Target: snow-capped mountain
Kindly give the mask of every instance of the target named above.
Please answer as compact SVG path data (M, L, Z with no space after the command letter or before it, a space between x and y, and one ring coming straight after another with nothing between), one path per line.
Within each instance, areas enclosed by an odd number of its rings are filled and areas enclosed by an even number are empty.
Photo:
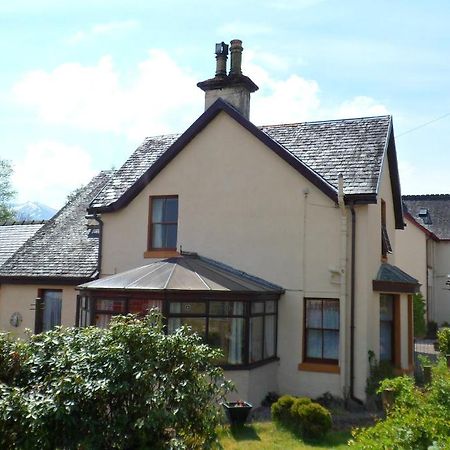
M57 210L41 203L37 202L29 202L14 205L14 209L16 212L16 220L47 220L51 218L55 214Z

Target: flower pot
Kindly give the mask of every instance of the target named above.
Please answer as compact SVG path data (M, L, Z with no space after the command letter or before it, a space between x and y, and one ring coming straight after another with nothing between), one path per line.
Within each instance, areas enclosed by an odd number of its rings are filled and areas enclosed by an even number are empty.
M252 405L246 402L240 401L235 402L226 402L222 404L225 410L228 419L231 425L242 425L245 423L252 408Z

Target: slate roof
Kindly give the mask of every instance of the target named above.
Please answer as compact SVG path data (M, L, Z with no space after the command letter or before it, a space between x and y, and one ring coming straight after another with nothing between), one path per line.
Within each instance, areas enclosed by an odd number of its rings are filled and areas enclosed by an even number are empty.
M155 261L149 264L107 277L95 280L78 287L82 289L95 290L158 291L191 291L214 292L253 293L267 293L280 294L285 291L278 286L213 260L193 254L189 254Z
M450 239L450 194L428 194L426 195L403 195L402 199L405 211L410 214L417 223L435 235L438 239L445 240ZM423 212L420 214L421 210L427 210Z
M391 116L385 116L315 122L311 122L255 127L227 104L219 99L182 135L171 135L148 138L142 144L115 174L111 180L91 204L90 210L106 211L119 208L125 205L159 169L165 159L170 160L179 150L173 151L175 146L186 145L193 136L220 110L225 110L244 126L268 144L275 144L273 149L283 158L294 165L296 160L303 171L312 174L311 179L317 178L329 192L337 194L338 173L344 174L344 191L346 195L361 194L376 195L383 157L391 136Z
M92 179L90 183L81 190L75 198L66 205L51 219L36 232L28 241L0 266L0 282L26 279L30 281L46 279L77 284L96 277L98 257L98 230L87 230L85 217L87 206L109 179L112 173L111 171L104 171Z
M45 221L12 221L8 222L0 223L0 266L32 236L42 227Z

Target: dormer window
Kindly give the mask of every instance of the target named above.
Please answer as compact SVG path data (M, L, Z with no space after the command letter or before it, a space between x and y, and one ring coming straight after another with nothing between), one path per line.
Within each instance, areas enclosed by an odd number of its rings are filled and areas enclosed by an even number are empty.
M382 258L386 259L388 253L392 253L392 249L391 245L387 231L386 220L386 204L384 200L381 200L381 242Z
M178 196L152 196L150 199L149 238L148 246L149 250L176 250L177 246L178 209Z
M431 218L429 212L430 211L426 208L420 208L419 211L419 216L423 221L424 224L428 225L432 224Z

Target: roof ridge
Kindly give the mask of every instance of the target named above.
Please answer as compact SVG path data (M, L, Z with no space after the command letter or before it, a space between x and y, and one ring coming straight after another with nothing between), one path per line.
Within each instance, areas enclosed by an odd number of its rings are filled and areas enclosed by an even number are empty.
M409 195L402 195L402 199L405 200L421 200L428 199L432 200L445 199L450 199L450 194L413 194Z

